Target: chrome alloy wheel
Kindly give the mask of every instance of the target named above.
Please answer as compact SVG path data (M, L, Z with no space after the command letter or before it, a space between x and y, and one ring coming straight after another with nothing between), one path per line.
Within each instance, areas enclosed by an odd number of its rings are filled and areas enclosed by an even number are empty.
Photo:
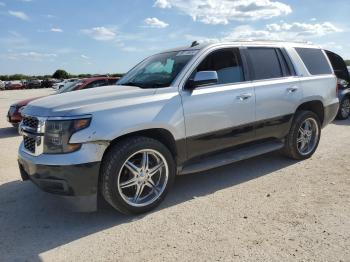
M344 118L347 118L350 113L350 99L346 98L343 102L341 108L341 113Z
M139 207L150 205L158 199L164 191L168 182L169 168L164 156L160 152L150 149L145 149L137 152L130 156L124 163L118 175L118 192L126 203L132 206Z
M319 128L317 123L315 119L313 118L307 118L307 119L303 121L299 128L298 132L297 141L297 148L300 154L303 155L307 155L313 151L317 145L319 134Z

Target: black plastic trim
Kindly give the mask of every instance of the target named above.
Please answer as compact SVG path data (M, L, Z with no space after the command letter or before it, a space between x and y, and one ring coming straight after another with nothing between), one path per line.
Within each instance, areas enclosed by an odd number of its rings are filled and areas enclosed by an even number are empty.
M56 194L70 196L84 196L96 194L98 189L98 181L100 162L94 162L82 164L61 166L55 165L38 165L20 158L19 157L18 161L22 179L26 180L30 179L35 184L44 191Z
M324 119L322 127L324 127L335 119L336 116L339 108L339 103L335 103L324 107Z
M293 114L290 114L254 122L247 124L214 131L186 138L187 154L187 160L195 158L204 155L216 152L242 144L268 138L274 138L281 139L287 135L289 131L293 117ZM179 148L184 146L183 140L178 140L176 144ZM177 164L181 166L182 162Z

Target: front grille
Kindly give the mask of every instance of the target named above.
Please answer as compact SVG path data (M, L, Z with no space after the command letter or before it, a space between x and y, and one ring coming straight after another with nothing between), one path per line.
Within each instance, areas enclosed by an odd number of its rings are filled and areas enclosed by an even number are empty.
M25 115L22 120L21 124L20 125L20 132L23 136L23 148L26 152L35 156L37 156L43 153L43 144L45 125L46 118L41 117L37 117Z
M34 154L35 152L35 145L36 141L35 139L30 137L25 136L23 137L24 145L25 149Z
M37 129L39 124L39 120L36 118L34 117L24 116L22 122L23 120L22 125L25 126L32 128L36 130Z

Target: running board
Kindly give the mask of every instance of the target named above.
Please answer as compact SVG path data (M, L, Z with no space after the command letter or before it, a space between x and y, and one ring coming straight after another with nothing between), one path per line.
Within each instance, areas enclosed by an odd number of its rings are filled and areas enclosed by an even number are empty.
M211 169L230 164L257 156L274 151L278 150L284 147L284 143L280 141L271 141L248 146L231 151L222 153L199 160L183 167L183 169L178 174L183 175L200 172Z

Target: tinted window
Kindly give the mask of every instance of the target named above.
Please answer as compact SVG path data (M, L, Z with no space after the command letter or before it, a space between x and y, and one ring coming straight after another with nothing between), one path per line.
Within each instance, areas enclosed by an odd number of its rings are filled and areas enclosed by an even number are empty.
M332 74L332 72L328 62L322 51L323 50L318 49L308 48L296 48L296 50L299 55L303 61L310 74L315 75L328 74Z
M250 62L250 67L252 70L253 75L253 79L256 80L275 78L282 77L283 73L281 67L276 50L277 49L271 48L249 48L247 50Z
M192 75L193 78L196 72L203 71L216 71L218 75L218 84L224 84L231 83L240 82L244 81L244 77L242 64L240 58L239 49L235 48L236 49L227 49L216 51L208 55L200 64Z
M289 56L285 50L283 49L276 49L276 51L278 55L280 63L282 70L284 76L292 76L296 75L294 67L291 61Z

